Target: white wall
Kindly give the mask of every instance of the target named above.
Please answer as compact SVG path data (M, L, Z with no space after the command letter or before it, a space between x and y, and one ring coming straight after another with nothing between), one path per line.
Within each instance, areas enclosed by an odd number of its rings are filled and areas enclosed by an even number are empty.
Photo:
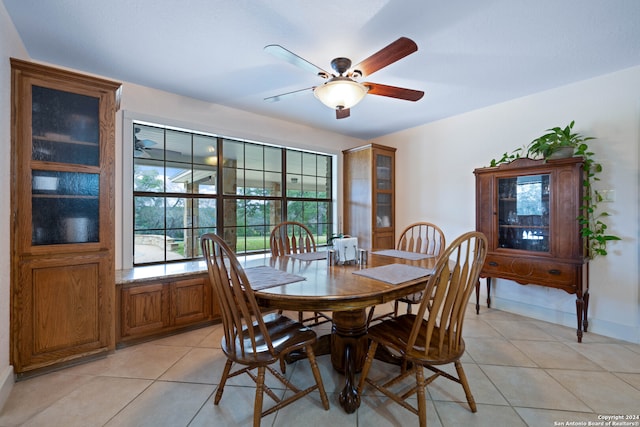
M475 182L473 172L475 168L488 166L491 160L526 144L550 127L568 125L572 119L576 121L575 130L585 135L597 137L589 145L605 168L595 188L616 190L616 201L600 205L612 215L607 221L611 233L622 237L623 241L610 244L608 256L598 258L590 264L590 282L589 331L640 343L639 246L639 206L640 66L611 74L569 85L382 137L372 142L397 147L397 167L396 229L418 220L429 220L441 225L449 241L462 232L475 228ZM575 297L563 291L535 286L521 286L513 282L498 280L492 291L493 306L544 320L576 327Z
M9 328L10 298L10 194L11 100L11 74L9 58L14 57L23 59L27 57L27 53L7 12L2 2L0 2L0 410L6 400L13 383L13 370L9 363L10 335Z

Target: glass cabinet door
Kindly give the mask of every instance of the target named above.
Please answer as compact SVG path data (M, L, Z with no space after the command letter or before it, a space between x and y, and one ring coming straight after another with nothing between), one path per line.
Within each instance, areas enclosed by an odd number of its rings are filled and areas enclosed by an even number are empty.
M393 223L392 188L393 182L392 157L387 155L379 154L375 154L375 174L376 178L375 183L375 201L376 227L390 227Z
M498 178L498 207L499 247L503 248L516 249L539 252L548 252L550 247L549 222L549 211L550 205L549 200L550 174L540 174L503 178Z
M32 154L31 198L32 204L32 246L40 245L93 242L99 241L100 149L99 114L100 98L32 85Z

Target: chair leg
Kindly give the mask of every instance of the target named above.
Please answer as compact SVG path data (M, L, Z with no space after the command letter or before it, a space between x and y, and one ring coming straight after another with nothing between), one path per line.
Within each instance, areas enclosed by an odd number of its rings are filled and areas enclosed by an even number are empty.
M426 395L425 397L425 382L423 368L422 366L418 366L416 369L417 396L418 411L419 423L420 427L427 427Z
M461 384L463 388L469 405L472 412L477 412L476 403L470 389L467 378L461 363L458 359L454 364Z
M256 390L254 406L253 427L259 427L260 425L262 414L262 407L264 391L265 372L266 370L265 366L259 366L256 379Z
M311 367L313 375L315 379L319 391L323 406L325 410L329 410L329 403L324 387L322 379L313 350L311 345L307 345L306 348L307 357Z
M395 300L394 302L394 306L393 317L398 317L398 314L399 304L398 300Z
M370 346L365 359L364 365L362 369L359 381L357 394L361 397L367 375L372 364L378 344L377 342L371 340Z
M407 303L407 314L412 314L412 305L411 303Z
M367 320L366 323L367 326L370 325L371 321L372 321L375 308L375 306L372 306L368 314Z
M221 399L226 382L231 368L233 363L231 360L227 359L220 382L218 386L214 401L214 404L217 405Z

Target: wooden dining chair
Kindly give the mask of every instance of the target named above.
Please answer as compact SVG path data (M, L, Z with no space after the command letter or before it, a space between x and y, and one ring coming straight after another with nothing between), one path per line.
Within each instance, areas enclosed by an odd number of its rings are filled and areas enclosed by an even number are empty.
M275 226L271 232L270 237L270 248L272 257L312 252L316 252L317 248L315 240L312 233L308 227L300 222L290 221L285 221ZM298 318L301 323L318 325L333 320L322 312L314 312L312 317L306 319L304 312L300 311L298 314Z
M256 383L256 392L254 406L253 426L259 426L261 418L278 410L317 389L320 395L324 409L328 411L329 405L313 350L317 337L314 331L300 323L278 313L270 313L263 317L248 279L235 254L220 236L213 234L205 234L200 238L204 258L207 264L209 278L222 313L223 335L221 346L227 360L213 401L216 405L220 402L227 379L246 372ZM291 352L304 350L311 367L316 384L303 390L297 388L271 365L277 362L283 363L284 357ZM265 384L265 375L267 370L294 394L283 400ZM277 404L266 410L262 410L264 393L268 394ZM231 368L234 363L243 366L232 372ZM257 370L257 375L251 371ZM277 392L282 397L282 391Z
M446 241L443 231L437 226L429 222L417 222L410 225L404 229L399 238L396 249L409 252L412 252L439 257L441 252L446 248ZM394 306L393 311L373 317L375 306L370 309L368 316L368 323L375 320L381 320L388 317L397 317L400 303L407 303L407 313L411 315L412 309L412 305L420 303L425 292L421 291L416 293L399 298L394 301Z
M463 324L467 303L477 281L486 256L487 248L487 240L483 233L473 231L466 233L457 238L442 254L437 263L433 275L429 278L425 292L429 295L433 295L433 299L423 298L416 314L405 314L385 320L370 327L367 334L370 344L360 378L357 392L360 396L366 383L373 387L418 416L420 426L426 426L426 410L425 387L437 378L441 376L461 384L472 412L478 411L460 360L465 350L465 343L462 337ZM407 362L395 377L380 384L367 377L378 346L383 346L392 351L397 353ZM415 376L415 385L405 390L390 389L411 376ZM436 366L454 363L457 376L441 370ZM417 393L417 408L405 400ZM424 378L424 368L434 372L428 378Z

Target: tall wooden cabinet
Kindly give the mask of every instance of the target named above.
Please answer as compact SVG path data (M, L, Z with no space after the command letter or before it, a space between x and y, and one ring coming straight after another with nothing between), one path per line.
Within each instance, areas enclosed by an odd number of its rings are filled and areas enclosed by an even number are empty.
M588 264L577 218L581 212L583 189L583 160L579 157L549 161L522 158L497 167L476 169L476 229L484 233L489 241L489 251L480 276L487 278L487 304L490 305L490 278L504 278L523 284L533 284L560 289L576 296L577 334L579 343L588 326L587 315L589 298L588 285ZM475 307L479 311L479 299Z
M394 230L395 216L395 148L374 144L370 144L343 151L344 209L343 213L344 221L342 225L344 233L358 238L359 247L372 250L395 248L395 234Z
M119 83L11 58L12 81L11 262L11 362L18 375L110 351L115 348L114 305L114 168L115 116Z

